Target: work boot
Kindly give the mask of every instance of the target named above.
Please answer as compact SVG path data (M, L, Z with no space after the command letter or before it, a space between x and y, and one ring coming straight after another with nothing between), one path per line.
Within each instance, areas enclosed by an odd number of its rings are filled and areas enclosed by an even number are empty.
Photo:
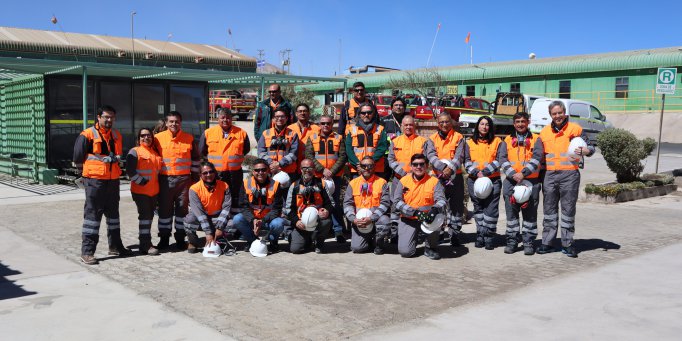
M484 239L482 235L477 235L476 240L474 246L477 248L483 248L485 244Z
M346 239L342 232L338 232L340 233L336 233L336 235L335 235L337 243L344 244L342 243L346 243L347 240Z
M97 259L93 256L95 255L81 255L80 259L81 261L82 262L87 265L95 265L99 263Z
M176 242L175 245L176 249L182 251L186 249L187 249L187 244L185 241L186 232L183 230L179 230L174 233L174 238Z
M192 231L186 234L187 238L189 242L186 246L187 250L188 253L192 254L197 252L198 251L199 243L199 239L196 233ZM183 242L184 244L184 239Z
M427 247L426 247L424 251L424 255L428 258L433 260L437 260L441 259L441 257L439 253L434 249Z
M538 250L537 251L538 254L544 254L554 252L555 250L552 246L548 245L542 244Z
M534 254L535 252L535 250L532 244L526 244L528 245L524 245L524 255L529 255L529 256Z
M573 258L577 258L578 256L578 254L576 249L572 244L571 246L565 247L562 249L562 253L566 254L569 257Z
M452 234L450 237L450 245L454 247L458 247L462 245L459 239L457 234Z
M157 255L159 254L159 250L154 247L151 242L151 238L147 239L141 239L140 242L139 250L140 254L145 255Z
M168 249L169 245L169 243L170 235L159 235L160 239L159 243L158 243L156 248L160 250L163 250Z
M513 241L508 241L504 251L505 254L512 254L516 251L517 245L517 243Z
M268 250L268 252L271 253L277 253L279 250L278 240L276 239L269 241Z

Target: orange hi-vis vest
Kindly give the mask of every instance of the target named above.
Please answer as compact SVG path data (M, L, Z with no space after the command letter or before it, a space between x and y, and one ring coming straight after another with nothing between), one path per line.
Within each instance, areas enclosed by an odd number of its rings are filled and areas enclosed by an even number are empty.
M433 142L437 153L438 158L441 159L453 160L455 156L456 150L460 143L463 139L463 135L453 129L451 129L445 139L442 139L437 132L433 134L428 138ZM456 174L461 174L462 172L461 166L456 170Z
M107 133L97 128L100 126L98 124L82 131L81 135L85 136L89 144L92 144L92 149L87 155L83 167L82 176L88 178L104 180L120 179L121 171L118 161L104 163L103 158L111 156L102 154L103 149L101 144L106 144L108 150L112 153L111 146L112 138L114 147L113 153L120 160L122 152L122 136L118 130L110 129Z
M528 145L520 146L517 142L515 146L512 136L506 136L505 141L507 148L508 160L515 172L520 173L525 167L528 162L532 159L533 153L533 148L539 136L531 133L529 140L531 141ZM537 167L537 170L524 178L537 178L539 175L539 167Z
M228 184L220 180L216 180L214 191L210 192L201 179L200 181L191 186L190 190L195 192L198 196L205 211L210 216L216 216L221 212L225 194L228 188Z
M579 159L570 159L567 152L571 140L576 137L580 137L582 133L582 128L577 124L568 121L565 126L558 132L554 132L551 124L544 127L541 131L539 136L543 143L546 161L546 168L548 171L561 170L577 170L579 167Z
M425 174L421 180L417 180L411 175L405 176L399 180L403 187L403 201L411 207L419 211L429 211L435 203L434 196L435 188L438 183L438 179ZM417 219L414 217L410 217L402 216L411 219Z
M253 214L256 219L263 219L272 209L276 193L279 187L279 182L269 179L269 183L264 187L259 187L256 180L253 176L251 176L244 180L244 185L245 193L247 194L250 205L253 210ZM260 193L257 199L256 197L255 193ZM263 188L267 193L262 193ZM266 202L262 202L264 198Z
M359 107L360 103L356 102L357 101L353 98L352 98L348 100L348 101L347 116L349 120L352 120L359 115ZM364 102L368 102L370 101L366 98Z
M340 147L343 137L335 132L331 132L328 137L324 137L319 133L314 133L309 137L315 153L315 158L325 169L329 169L338 161ZM342 168L335 176L340 176L344 173ZM321 177L323 173L316 173L316 177Z
M415 133L408 137L407 135L402 135L392 140L392 146L395 157L398 163L405 172L410 172L410 160L413 155L423 153L423 147L427 140L427 139Z
M189 175L191 171L192 156L192 144L194 139L192 135L183 131L178 132L177 136L173 137L169 129L158 133L154 136L157 148L163 160L164 164L161 170L162 175L176 176L181 175Z
M233 126L229 130L227 138L224 138L224 130L219 126L215 126L205 130L204 134L208 150L207 159L214 164L217 171L237 171L242 169L242 164L244 160L243 150L245 141L248 137L245 131L239 127Z
M369 135L365 133L365 131L354 124L348 128L348 132L352 140L353 152L360 162L365 156L373 156L380 139L381 134L384 128L380 125L375 123L372 129L369 133ZM385 162L385 158L381 158L375 163L375 172L384 172ZM350 170L355 173L358 171L354 168Z
M159 188L158 175L162 166L162 161L160 156L154 150L143 145L133 148L137 155L137 163L136 172L148 181L144 186L140 185L133 181L130 184L132 193L144 195L152 197L159 193Z
M367 180L360 176L350 181L349 184L351 186L355 205L356 213L358 209L368 208L366 209L378 208L381 204L381 198L383 186L388 182L374 174Z
M291 124L287 127L298 135L299 142L298 146L297 157L297 163L298 165L304 158L306 144L309 138L315 134L320 135L320 126L310 123L309 127L301 129L300 122L295 123ZM300 167L297 167L297 172L300 171Z
M490 144L481 138L476 144L472 139L468 139L467 142L470 152L470 157L473 164L478 170L482 170L489 164L496 160L498 148L502 140L495 136ZM489 176L491 178L499 177L500 174L499 170Z
M278 135L275 128L271 128L267 130L263 134L265 147L271 160L279 162L282 158L288 154L291 148L291 144L294 136L296 133L287 127L285 127ZM271 149L271 145L273 138L278 136L286 138L286 145L282 147L277 147L277 149ZM301 161L297 159L297 162L294 162L284 167L281 167L281 170L287 173L295 173L297 168L297 163Z
M321 192L315 192L305 196L300 193L306 187L299 181L299 190L296 196L296 204L298 217L300 218L304 210L309 207L314 207L320 209L324 203L323 198ZM322 180L320 190L326 190L324 182Z

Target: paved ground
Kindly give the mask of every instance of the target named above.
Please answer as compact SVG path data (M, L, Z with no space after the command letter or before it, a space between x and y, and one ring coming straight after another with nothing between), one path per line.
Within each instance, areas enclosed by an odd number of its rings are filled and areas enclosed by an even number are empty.
M668 286L679 287L681 276L665 277L666 273L679 274L677 263L657 262L669 258L671 251L678 259L682 237L678 222L682 214L681 191L662 197L615 205L607 205L581 202L578 207L576 244L581 253L577 260L558 253L528 257L521 254L505 255L500 247L492 251L472 248L474 225L465 225L464 230L470 237L463 248L440 247L444 260L433 262L422 256L404 260L394 253L381 256L349 254L347 246L330 242L330 254L293 255L284 252L262 259L242 253L235 256L210 259L184 253L166 253L157 257L141 256L122 259L105 257L106 243L100 245L97 256L103 261L99 266L85 267L78 263L83 193L77 190L51 195L40 195L0 185L0 236L7 244L0 244L0 259L6 268L4 286L12 287L14 293L0 299L1 331L9 330L16 339L46 339L60 328L26 329L19 321L30 321L37 307L44 307L55 325L74 325L79 304L97 305L100 310L85 310L104 336L107 311L118 317L113 321L126 327L128 336L164 334L160 339L183 339L186 334L171 328L152 329L173 320L178 329L205 332L215 331L226 337L241 339L279 339L406 338L423 325L433 326L425 332L435 336L449 335L446 321L485 321L503 331L508 324L491 323L505 318L505 310L523 301L527 303L514 311L524 315L527 308L539 312L520 322L533 324L538 331L557 326L558 338L573 339L563 320L588 321L603 320L605 333L593 336L621 335L622 324L613 309L593 309L632 294L633 289L615 280L602 289L602 280L621 268L640 282L666 286L651 296L659 308L679 316L682 299L668 290ZM134 206L124 187L121 202L123 241L134 249L136 242L136 217ZM650 305L638 304L633 309L630 338L635 339L653 335L642 324ZM583 181L608 181L609 175L601 158L588 159ZM659 338L672 339L678 335L677 323L661 319ZM49 263L29 262L32 245L40 245ZM471 322L463 338L493 338ZM51 269L54 258L70 264L53 272L31 269L37 263ZM564 296L572 280L582 285L581 289ZM623 262L668 246L672 247L634 260L634 266ZM23 279L16 272L37 274ZM676 163L676 157L665 157L666 162ZM594 302L592 309L576 309ZM656 270L661 276L652 279L651 271ZM84 338L84 334L74 334L74 339ZM651 261L659 266L646 269ZM527 335L519 333L518 338L528 339ZM77 276L91 277L90 282ZM504 218L497 225L504 226Z

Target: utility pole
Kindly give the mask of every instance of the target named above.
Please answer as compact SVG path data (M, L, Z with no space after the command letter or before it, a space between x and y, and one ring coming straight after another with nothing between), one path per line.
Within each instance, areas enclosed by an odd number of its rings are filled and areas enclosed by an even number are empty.
M132 53L132 64L134 67L135 63L135 53L134 34L134 15L136 15L136 11L132 11L131 14L131 33Z
M282 60L282 67L284 71L285 69L286 74L290 74L291 66L290 57L290 53L294 50L288 49L283 49L285 50L280 50L280 56Z

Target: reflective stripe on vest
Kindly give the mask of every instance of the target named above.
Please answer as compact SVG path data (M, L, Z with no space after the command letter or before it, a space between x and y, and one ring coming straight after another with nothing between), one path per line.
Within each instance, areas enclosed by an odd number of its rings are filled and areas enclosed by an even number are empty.
M245 141L248 137L245 131L235 126L231 127L227 138L225 139L223 129L219 126L215 126L206 130L204 133L206 144L208 148L207 159L212 162L218 171L234 171L241 170L244 159L243 151Z
M437 153L438 158L441 159L453 160L455 156L456 150L463 138L462 134L461 134L451 129L446 138L447 139L442 139L438 133L438 132L432 134L429 138L433 143ZM461 166L456 171L457 174L461 174L462 172Z
M198 196L204 209L209 216L213 216L217 215L221 212L224 199L228 186L226 183L220 180L216 180L216 184L212 193L207 189L202 180L191 186L190 190L194 191Z
M278 162L284 158L290 152L292 140L294 136L295 132L288 128L285 128L280 134L276 134L275 128L270 128L263 133L265 147L268 153L269 158L273 161L277 161ZM271 149L272 140L276 135L282 136L286 138L286 142L285 146L281 147L277 147L277 149ZM295 173L297 167L296 162L293 162L288 165L284 167L282 167L282 171L289 173Z
M272 210L272 206L274 202L275 195L279 187L279 183L271 179L266 187L259 188L254 177L252 176L244 180L244 186L250 205L253 210L253 214L256 219L262 219ZM254 193L259 192L259 194L261 189L266 189L266 201L264 205L261 199L256 203L254 199Z
M155 141L161 155L164 163L160 174L173 176L182 175L189 175L192 161L191 157L192 149L192 144L194 139L191 134L181 131L174 138L170 131L166 130L155 135Z
M321 192L315 192L311 195L305 197L300 193L306 186L299 184L299 190L296 196L296 204L298 217L301 218L302 213L306 208L310 207L314 207L318 209L322 207L323 203ZM321 190L325 190L324 182L319 183L321 184L316 184Z
M107 136L103 136L98 132L97 128L94 126L85 130L81 133L92 146L92 151L86 155L86 158L83 164L83 177L105 180L118 179L122 173L118 162L104 162L103 159L111 156L108 154L102 154L102 143L105 143L110 153L112 152L110 142L113 138L114 146L113 154L120 160L122 152L122 138L120 132L114 129L110 130Z
M375 174L367 181L361 176L354 179L348 184L351 186L356 211L363 208L372 209L378 208L381 204L381 198L383 186L386 184L386 181Z
M396 161L401 168L406 172L410 172L410 160L413 155L423 153L423 148L426 138L420 136L415 133L409 137L406 135L402 135L394 139L392 146Z
M315 154L315 158L324 168L329 169L335 164L339 157L338 155L343 137L332 131L329 136L325 138L320 135L322 134L313 134L310 139ZM343 168L335 175L340 176L343 172ZM317 177L321 176L321 173L316 173Z
M505 142L507 146L508 161L516 173L520 173L532 159L533 153L533 149L538 138L538 134L531 134L529 145L519 146L514 147L512 135L505 138ZM538 178L540 169L538 165L531 168L536 169L530 174L524 178Z
M403 201L408 205L420 211L429 211L435 203L434 197L435 193L435 188L438 183L438 179L425 174L421 180L417 181L410 175L400 178L400 181L403 186ZM405 217L411 219L417 219L414 217Z
M146 195L152 197L159 193L158 173L159 173L162 164L161 159L155 151L144 146L140 146L133 148L137 155L137 166L136 173L149 181L144 186L140 185L133 181L131 181L131 193Z
M496 160L498 148L502 140L497 137L496 136L490 144L481 139L477 144L472 139L468 139L467 142L470 152L470 157L474 167L479 170L483 170L490 164ZM500 173L499 170L490 175L489 177L499 177Z
M571 139L582 136L582 128L578 125L572 122L568 122L559 132L554 132L552 126L548 125L541 131L539 136L542 141L544 147L546 163L546 168L548 171L559 170L577 170L579 167L579 159L570 159L567 152Z
M383 131L383 127L375 123L369 136L367 135L364 130L360 129L357 125L352 125L348 130L352 140L353 151L359 161L360 161L366 156L373 156L381 134ZM375 163L375 172L384 172L384 157ZM354 167L351 171L358 172Z

